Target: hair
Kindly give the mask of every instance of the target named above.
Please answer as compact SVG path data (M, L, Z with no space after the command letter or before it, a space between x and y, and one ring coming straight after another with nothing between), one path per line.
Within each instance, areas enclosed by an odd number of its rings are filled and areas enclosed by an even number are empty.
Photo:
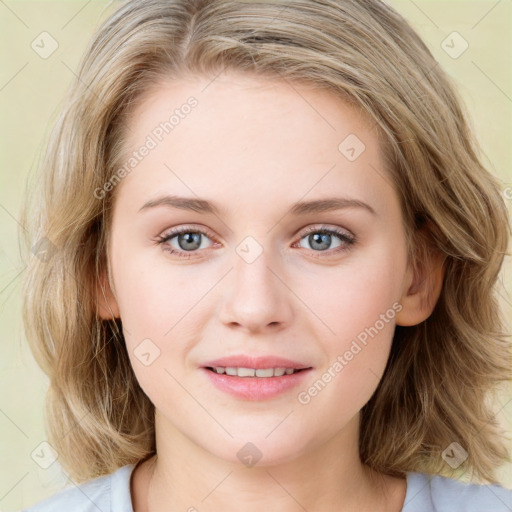
M83 56L40 163L39 183L22 211L27 268L23 280L23 316L25 334L37 362L49 378L45 415L47 434L63 468L78 482L113 472L122 465L138 462L156 453L153 404L139 386L128 357L120 319L100 320L97 310L97 292L102 272L109 271L108 244L115 190L98 200L93 192L106 184L124 161L126 126L131 110L155 84L183 77L213 77L228 70L319 87L360 108L378 131L387 169L400 198L410 260L418 269L435 249L444 259L445 275L440 296L429 318L415 326L396 326L387 366L378 387L361 412L359 446L361 461L377 471L400 477L408 470L451 476L453 472L440 455L454 441L469 453L459 470L476 478L496 483L495 469L511 459L490 402L500 384L510 379L511 347L499 303L498 277L509 243L510 223L500 184L481 163L480 148L472 136L469 118L453 83L409 24L390 6L378 0L320 0L241 2L218 0L129 0L121 3L100 26Z

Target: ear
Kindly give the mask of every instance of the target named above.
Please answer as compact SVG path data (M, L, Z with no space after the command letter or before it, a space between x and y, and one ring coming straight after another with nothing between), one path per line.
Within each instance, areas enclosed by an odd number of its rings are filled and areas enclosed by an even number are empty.
M440 251L429 244L425 236L420 234L422 249L409 263L406 274L402 296L400 300L402 308L396 316L396 325L411 326L419 324L430 316L439 298L442 288L445 272L445 264L446 256Z
M101 319L108 320L112 320L116 318L120 318L120 314L118 305L109 283L108 278L105 271L102 271L98 280L96 288L97 314Z

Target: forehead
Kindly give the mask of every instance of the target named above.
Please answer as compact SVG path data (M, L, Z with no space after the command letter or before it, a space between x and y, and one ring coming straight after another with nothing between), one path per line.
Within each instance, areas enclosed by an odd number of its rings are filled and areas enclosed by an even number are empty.
M180 130L172 128L174 139L181 132L193 130L198 137L201 129L213 130L217 128L243 128L244 133L263 136L272 135L283 125L287 125L287 132L278 134L282 140L287 134L297 137L301 135L312 136L312 131L319 132L319 136L324 136L330 132L337 132L336 137L343 135L343 128L349 128L358 132L362 137L371 127L372 135L376 137L375 124L360 108L333 91L305 82L295 82L287 80L229 71L213 78L196 76L171 80L161 80L148 89L136 99L128 117L127 146L131 148L136 139L152 132L155 127L155 121L162 124L169 120L173 113L178 114L181 120L188 118L186 123L179 122ZM182 117L180 110L190 110L186 105L191 98L198 104ZM215 132L220 136L224 132Z
M274 192L279 191L281 200L288 192L292 203L305 194L331 191L333 185L347 189L366 189L367 197L375 194L375 188L382 187L384 175L378 135L374 125L360 109L347 103L330 91L307 84L234 73L224 73L214 79L197 77L159 82L139 98L128 119L125 143L125 160L150 140L152 148L121 183L116 193L124 188L148 200L158 192L170 192L190 196L211 197L213 191L223 200L234 201L233 194L250 197L259 196L262 205L271 200Z

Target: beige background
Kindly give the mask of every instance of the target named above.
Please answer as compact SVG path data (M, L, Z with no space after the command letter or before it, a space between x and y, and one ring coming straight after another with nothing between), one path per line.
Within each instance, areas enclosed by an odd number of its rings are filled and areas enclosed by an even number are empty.
M0 511L16 511L55 493L67 483L57 461L45 470L30 456L44 440L43 405L47 379L35 363L24 339L20 317L20 279L23 269L19 256L17 237L19 212L26 181L36 170L39 156L62 99L87 42L111 8L106 1L1 1L0 6L1 61L0 70L0 318L1 339L0 352ZM474 120L474 128L485 152L487 165L502 181L509 208L512 202L511 144L512 138L512 1L429 1L395 0L390 3L410 21L424 39L439 62L457 82ZM45 30L58 42L58 49L45 60L31 48L32 42ZM512 395L509 388L502 395L496 412L508 432L512 431ZM458 58L448 55L441 45L445 38L456 52L464 42L452 34L456 30L470 46ZM510 319L509 293L512 287L509 258L502 277L507 287L504 303ZM501 468L500 477L505 486L512 488L512 464Z

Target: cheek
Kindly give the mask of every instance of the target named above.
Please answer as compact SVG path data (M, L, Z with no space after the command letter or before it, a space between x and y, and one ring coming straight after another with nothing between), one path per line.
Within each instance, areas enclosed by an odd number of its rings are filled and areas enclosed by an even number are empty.
M331 276L322 292L317 288L310 291L308 298L310 305L322 312L321 318L327 329L324 337L325 363L322 373L327 373L324 380L329 382L326 387L330 388L325 398L332 393L331 398L335 402L351 401L360 408L370 397L376 387L385 368L389 355L395 327L395 318L401 307L399 302L405 263L404 253L398 253L389 247L373 252L367 259L362 257L354 264L341 267Z
M162 384L171 395L179 397L183 391L172 377L174 374L178 380L182 379L181 369L176 361L181 361L190 348L190 340L198 339L197 330L201 324L196 319L206 314L201 299L214 284L210 280L211 275L199 285L192 266L173 267L155 261L149 262L147 257L132 256L131 258L119 259L114 278L126 346L134 372L141 387L151 399L161 394Z
M165 262L165 258L153 248L141 251L139 247L138 252L128 250L122 252L131 256L118 257L114 275L114 280L116 284L117 300L123 324L127 327L129 336L133 342L143 338L162 339L170 331L180 318L184 317L198 299L200 291L196 285L197 281L190 275L190 271L184 271L185 267L177 267L173 268Z
M336 341L339 347L343 347L347 340L355 337L361 332L373 325L387 312L393 322L401 295L401 291L405 267L405 257L403 253L385 245L375 246L375 250L356 253L337 267L330 270L328 274L316 274L312 279L300 279L305 288L299 291L300 296L307 297L306 303L321 319L326 329L327 336ZM382 330L389 336L389 326L387 322Z

